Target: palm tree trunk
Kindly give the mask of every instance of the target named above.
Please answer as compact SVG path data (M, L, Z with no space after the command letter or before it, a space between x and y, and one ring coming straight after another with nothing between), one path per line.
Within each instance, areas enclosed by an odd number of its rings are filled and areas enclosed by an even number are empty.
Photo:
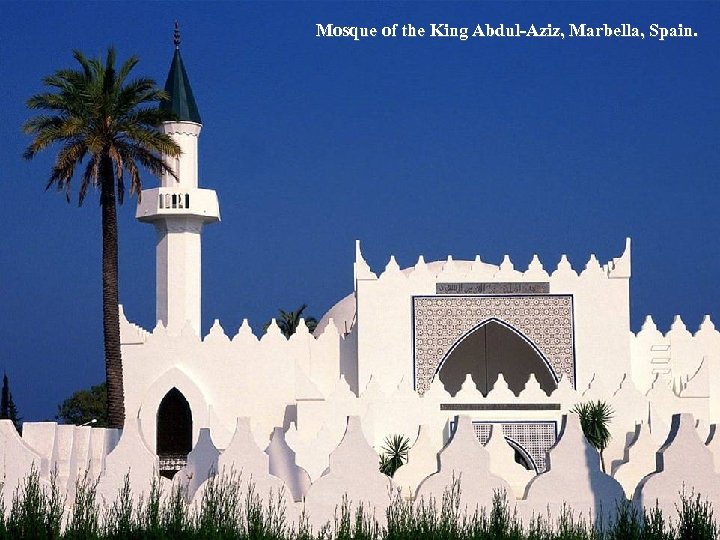
M122 428L124 423L123 371L120 342L118 284L118 235L116 205L115 182L112 161L108 155L103 155L100 166L102 226L102 281L103 327L107 392L108 425L112 428Z

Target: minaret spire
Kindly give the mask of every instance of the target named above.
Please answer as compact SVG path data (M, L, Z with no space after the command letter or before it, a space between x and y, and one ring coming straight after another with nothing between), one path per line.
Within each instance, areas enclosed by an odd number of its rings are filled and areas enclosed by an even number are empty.
M180 53L180 35L179 24L176 20L174 34L174 42L175 48L172 63L165 84L164 89L169 96L169 100L161 102L160 108L171 114L175 120L193 122L197 124L203 124L198 109L190 84L189 78Z
M160 107L167 111L171 120L162 123L160 129L172 137L181 148L182 154L173 160L168 160L175 174L162 174L160 188L143 190L143 195L135 216L141 221L154 224L157 232L156 255L156 318L167 326L169 332L176 333L189 324L198 336L201 330L201 235L204 224L216 222L220 219L217 195L213 190L198 188L198 139L202 128L202 124L179 51L180 38L179 26L176 21L174 36L175 51L165 87L169 100L162 102Z

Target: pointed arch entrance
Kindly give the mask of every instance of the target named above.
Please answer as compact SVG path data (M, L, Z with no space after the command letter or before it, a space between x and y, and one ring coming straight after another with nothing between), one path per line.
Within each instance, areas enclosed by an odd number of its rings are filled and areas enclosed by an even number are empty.
M453 396L459 391L468 374L470 374L478 390L485 396L493 388L501 372L510 388L516 395L523 389L530 375L534 374L542 389L547 393L551 393L557 386L556 377L546 360L532 343L512 327L496 319L488 319L466 334L455 343L438 367L435 376L439 377L447 391Z
M571 385L575 386L575 356L573 318L573 295L543 294L473 295L452 295L443 293L433 296L413 296L413 363L415 390L422 395L428 390L438 371L440 365L456 347L481 326L494 320L514 332L537 352L557 381L563 376Z
M171 479L179 469L186 465L188 453L192 450L192 412L186 397L174 386L161 400L157 413L156 449L160 464L160 475Z

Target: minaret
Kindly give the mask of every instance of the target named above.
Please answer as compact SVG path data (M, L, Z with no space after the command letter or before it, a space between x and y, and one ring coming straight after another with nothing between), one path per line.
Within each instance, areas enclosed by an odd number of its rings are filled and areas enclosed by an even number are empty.
M160 188L143 190L141 202L137 207L136 218L141 221L154 224L157 232L156 251L156 319L165 324L170 332L177 333L188 323L200 337L201 313L201 232L204 224L220 221L218 198L214 190L198 189L198 138L203 126L180 53L180 37L177 22L174 36L175 52L164 89L170 95L170 100L162 103L161 107L174 115L174 120L162 123L161 130L171 136L182 149L182 155L172 159L171 166L177 178L169 174L163 174Z

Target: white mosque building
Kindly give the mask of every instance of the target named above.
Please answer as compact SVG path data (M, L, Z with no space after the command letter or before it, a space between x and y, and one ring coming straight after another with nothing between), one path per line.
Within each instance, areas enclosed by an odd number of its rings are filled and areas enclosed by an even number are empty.
M393 257L379 273L368 266L357 242L353 284L348 283L348 293L321 320L313 335L303 326L287 340L273 324L263 336L256 336L246 320L237 331L229 333L216 321L207 335L201 336L201 238L204 225L220 221L219 202L214 190L198 187L198 144L202 123L178 46L165 85L176 120L162 125L184 151L173 165L178 180L166 174L157 188L143 190L136 217L156 228L156 328L146 330L132 323L132 305L120 314L126 416L139 421L140 431L149 449L160 457L161 469L168 477L180 468L204 427L220 450L228 445L238 417L249 417L257 444L264 449L274 428L282 428L299 461L314 481L327 468L327 456L343 436L347 415L359 415L365 436L378 450L387 435L403 434L414 442L421 424L440 447L453 430L453 419L460 413L471 417L476 434L484 443L492 426L499 426L520 463L533 473L544 471L546 451L556 442L561 417L580 401L600 398L613 406L613 445L606 453L610 460L622 460L627 435L643 423L660 445L667 435L672 412L691 412L705 426L720 420L720 337L709 318L692 334L678 317L664 335L649 317L637 335L630 331L631 242L627 239L621 255L603 264L591 255L587 263L573 266L564 255L557 264L545 265L536 257L521 271L506 256L500 264L459 260L425 262L421 255L414 267L400 268Z

